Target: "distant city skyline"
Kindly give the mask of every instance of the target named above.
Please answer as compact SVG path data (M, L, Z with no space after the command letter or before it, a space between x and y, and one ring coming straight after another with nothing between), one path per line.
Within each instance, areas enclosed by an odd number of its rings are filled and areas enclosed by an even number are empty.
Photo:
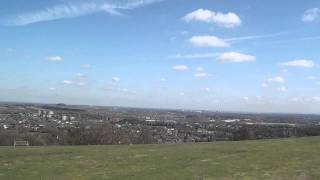
M320 1L309 0L303 1L265 1L243 0L235 2L223 0L65 0L33 0L22 2L14 0L0 2L0 65L1 71L0 82L0 100L4 101L116 106L177 109L191 109L220 111L271 112L296 113L320 113L320 73L319 68L320 50Z

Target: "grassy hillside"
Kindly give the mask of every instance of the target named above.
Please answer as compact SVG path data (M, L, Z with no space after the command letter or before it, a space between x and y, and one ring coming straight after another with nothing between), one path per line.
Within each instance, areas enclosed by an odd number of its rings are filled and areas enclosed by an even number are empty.
M96 146L52 147L39 147L19 148L13 151L12 147L0 147L0 179L28 179L32 180L39 179L63 179L68 180L73 179L77 180L80 179L135 179L139 180L174 179L174 180L203 179L207 180L214 179L309 179L320 179L320 137L309 138L251 141L207 143L197 144L167 145L144 145L122 146Z

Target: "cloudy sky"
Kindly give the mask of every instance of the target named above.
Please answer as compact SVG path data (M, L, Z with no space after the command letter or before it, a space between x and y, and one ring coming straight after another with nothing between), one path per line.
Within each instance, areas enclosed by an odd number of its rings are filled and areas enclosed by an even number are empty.
M231 111L268 112L320 113L320 1L308 0L303 1L279 0L258 1L254 0L233 1L229 0L89 0L30 0L26 1L12 0L1 0L0 5L0 101L38 102L99 105L109 105L139 107L199 109Z

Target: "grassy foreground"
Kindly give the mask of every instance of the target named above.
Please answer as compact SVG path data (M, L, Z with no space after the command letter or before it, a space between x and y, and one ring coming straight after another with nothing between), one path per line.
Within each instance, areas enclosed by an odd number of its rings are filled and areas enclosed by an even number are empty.
M28 179L32 180L41 179L77 180L86 179L117 179L121 180L126 179L149 180L166 179L179 180L189 180L234 179L286 179L290 180L295 179L320 179L320 137L307 138L252 141L228 142L170 145L144 145L122 146L95 146L39 147L19 148L15 150L11 147L0 147L0 179L8 180L13 179Z

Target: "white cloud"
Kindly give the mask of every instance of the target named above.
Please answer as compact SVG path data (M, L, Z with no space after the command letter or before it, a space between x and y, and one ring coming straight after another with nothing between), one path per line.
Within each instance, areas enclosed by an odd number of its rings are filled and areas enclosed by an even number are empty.
M300 67L307 68L311 68L315 66L315 63L311 60L307 60L301 59L303 60L297 60L285 62L281 63L282 66Z
M188 66L184 65L175 65L177 66L173 66L172 69L178 71L185 71L189 70Z
M302 21L307 22L312 22L316 20L320 19L320 9L318 8L311 8L307 10L306 10L303 15L302 17Z
M193 37L189 39L189 41L193 46L198 47L229 47L230 45L222 39L219 38L215 36L209 36L203 35L205 36L193 36Z
M209 58L213 58L218 56L218 54L214 53L202 53L198 54L178 54L173 56L169 56L169 58L180 59L200 59Z
M199 73L195 73L194 76L194 77L203 78L207 77L211 77L213 75L203 72Z
M69 80L65 80L61 82L64 84L69 85L70 85L74 83L74 82Z
M273 83L285 83L286 82L284 78L280 76L275 76L277 77L274 77L267 79L268 82Z
M59 56L50 56L46 58L48 61L53 62L59 62L64 60L63 57Z
M256 57L251 55L244 54L236 52L227 52L225 53L224 53L218 56L217 59L218 60L222 63L227 62L237 63L246 62L251 62L256 60Z
M160 81L163 82L167 81L167 79L165 78L161 78Z
M113 77L112 80L114 82L119 82L120 80L120 78L118 77Z
M57 89L52 87L48 89L51 91L55 91Z
M141 7L149 4L161 1L162 0L133 0L129 1L125 0L121 0L117 1L103 1L71 2L66 3L47 8L43 10L20 14L8 18L5 23L7 25L16 26L20 26L35 23L55 20L67 18L72 18L86 15L101 12L105 12L114 15L121 15L120 10L128 10Z
M282 86L277 89L279 92L287 92L287 88L284 86Z
M226 13L216 12L205 9L199 9L197 10L192 12L184 16L183 19L187 22L195 21L209 23L228 28L232 28L240 25L241 24L241 20L239 16L236 14L232 12Z

